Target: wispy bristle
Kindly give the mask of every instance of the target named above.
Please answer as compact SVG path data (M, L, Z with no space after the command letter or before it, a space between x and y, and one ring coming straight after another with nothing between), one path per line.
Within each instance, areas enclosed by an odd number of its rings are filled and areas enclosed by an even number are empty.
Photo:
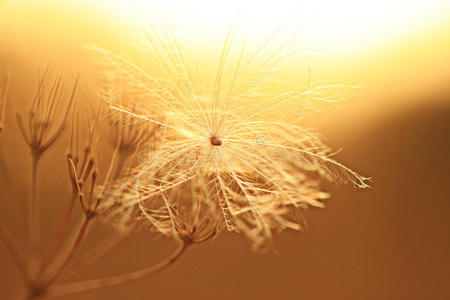
M113 78L124 78L129 89L140 92L148 97L131 97L127 103L111 97L107 100L113 110L130 122L134 119L165 129L165 135L160 147L138 166L125 185L134 187L134 192L121 199L123 207L139 207L142 214L156 230L164 234L188 235L195 227L192 220L193 211L203 205L208 212L207 220L220 220L221 225L244 234L251 240L256 249L265 246L270 239L273 231L287 228L298 229L303 227L305 220L293 217L292 210L310 206L323 207L322 200L329 196L320 190L318 177L337 182L352 182L356 187L365 188L368 180L332 158L333 152L310 130L298 125L299 111L313 111L316 103L341 102L353 87L340 84L317 85L310 82L304 89L271 92L271 74L281 63L284 57L275 53L268 59L259 57L261 48L254 53L246 53L245 43L240 47L235 45L236 35L231 30L223 42L214 76L206 76L208 67L201 65L193 48L187 41L183 41L167 26L157 27L138 18L138 23L149 51L157 60L165 74L165 78L159 78L123 57L94 46L89 48L99 57L101 65L110 70Z
M22 135L29 146L33 154L39 156L49 149L61 136L65 128L67 118L72 110L78 86L78 79L75 79L69 95L65 95L61 76L52 77L48 66L42 75L39 75L37 89L32 103L29 109L28 113L25 118L22 114L16 114L17 121ZM24 120L28 123L25 127Z

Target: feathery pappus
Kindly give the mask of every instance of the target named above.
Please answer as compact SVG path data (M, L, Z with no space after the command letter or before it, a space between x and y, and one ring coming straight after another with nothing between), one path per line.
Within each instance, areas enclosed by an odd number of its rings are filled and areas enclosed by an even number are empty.
M225 38L214 69L200 60L201 53L196 51L188 41L180 39L169 26L155 26L137 17L144 39L143 54L156 66L152 68L141 67L125 57L95 46L90 47L103 67L113 77L127 79L123 89L138 90L147 96L131 98L126 101L114 101L114 96L108 99L111 109L130 117L145 121L157 127L160 132L158 145L152 148L122 184L134 188L113 197L123 206L139 207L140 215L136 220L150 222L154 230L169 236L174 235L184 239L201 240L223 228L245 234L256 248L264 247L269 242L273 232L289 228L299 230L303 224L300 210L308 206L320 207L329 195L320 189L320 179L336 182L350 182L360 188L366 188L369 180L332 158L333 152L325 145L314 131L300 125L299 114L314 110L315 103L340 102L349 86L336 84L326 85L311 85L303 89L282 91L278 88L271 89L271 74L281 67L287 56L279 49L272 54L260 57L270 38L255 52L247 51L245 42L239 43L236 35L231 30Z

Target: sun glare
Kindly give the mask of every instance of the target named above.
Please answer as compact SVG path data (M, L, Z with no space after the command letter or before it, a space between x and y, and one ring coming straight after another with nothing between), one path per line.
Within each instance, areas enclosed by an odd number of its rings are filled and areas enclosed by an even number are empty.
M328 0L311 1L277 0L264 1L252 0L247 1L237 0L222 1L200 0L187 1L171 0L115 0L106 2L110 5L115 2L115 8L123 15L129 15L129 7L134 7L141 13L145 15L163 14L169 18L172 24L183 28L187 31L206 38L211 38L229 28L230 24L246 25L252 28L252 37L259 35L262 39L282 25L293 30L302 29L301 38L302 45L325 45L341 51L353 52L368 48L395 40L398 36L419 30L434 22L441 22L450 16L450 2L442 0L428 1L415 0L411 1L403 0L392 0L369 1L347 0L340 1ZM282 33L289 34L290 30L283 30ZM96 0L102 2L106 0Z

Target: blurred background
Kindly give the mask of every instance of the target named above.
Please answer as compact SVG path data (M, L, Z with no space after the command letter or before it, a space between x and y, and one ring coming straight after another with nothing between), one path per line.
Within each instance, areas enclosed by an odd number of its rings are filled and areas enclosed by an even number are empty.
M295 1L228 2L202 1L172 1L134 1L143 14L152 12L152 5L157 5L189 35L207 45L221 44L224 33L236 11L252 15L246 20L257 29L252 36L256 43L285 20L294 20L286 28L287 34L307 23L293 46L333 51L332 58L311 59L313 78L356 84L362 87L346 104L315 115L308 120L334 149L342 148L336 159L374 180L370 190L357 190L349 186L325 185L332 195L325 209L305 211L309 227L304 233L288 231L275 236L274 247L267 254L254 253L243 236L225 232L217 239L189 250L179 262L153 277L124 285L65 297L60 299L393 299L450 299L450 4L445 1L321 1L313 6ZM0 77L10 71L11 85L5 130L0 139L0 214L21 246L26 246L25 206L30 184L29 176L30 164L28 152L15 124L14 113L26 111L34 91L37 71L51 61L53 70L69 75L80 72L84 83L91 84L95 75L95 68L84 46L94 44L124 53L131 51L125 42L135 29L125 1L60 1L2 0L0 4ZM83 279L106 276L136 269L161 260L175 247L171 241L141 231L132 235L107 255L72 279ZM51 233L62 210L68 189L65 163L67 135L43 161L38 193L45 209L44 228ZM23 287L17 272L3 244L0 248L0 299L15 299ZM87 241L82 250L86 251L109 230L100 227ZM295 82L297 73L293 72L288 77ZM281 32L280 41L287 38Z

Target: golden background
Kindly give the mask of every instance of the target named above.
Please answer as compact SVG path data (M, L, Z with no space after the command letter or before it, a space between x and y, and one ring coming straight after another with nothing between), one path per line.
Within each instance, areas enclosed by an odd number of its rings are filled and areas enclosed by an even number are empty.
M303 233L288 231L275 236L273 251L263 254L253 252L243 236L225 232L217 239L189 250L179 262L153 277L124 285L68 296L63 299L419 299L450 299L450 256L450 18L431 18L430 23L411 24L412 30L382 42L376 41L357 51L341 50L352 55L351 62L333 69L336 79L359 82L363 86L355 97L338 110L331 110L315 116L312 122L334 149L343 148L338 159L361 173L374 179L370 190L357 190L349 186L326 185L326 189L333 194L324 210L312 209L305 213L310 228ZM50 60L56 71L68 73L92 71L91 61L83 46L94 43L104 46L125 49L119 39L127 32L125 21L113 13L115 8L100 1L93 5L77 4L73 1L16 1L0 6L0 75L11 72L11 86L8 106L6 129L0 140L0 214L20 244L25 245L25 200L29 192L29 155L14 120L13 113L26 110L34 89L36 72ZM129 237L114 250L73 279L82 279L105 276L132 270L160 260L174 247L170 241L141 231ZM51 233L66 199L67 185L64 144L62 140L43 161L39 186L39 196L45 208L43 223L44 231ZM15 299L22 287L18 274L3 244L0 248L0 299ZM89 246L109 230L104 227L89 238L82 251L89 251ZM87 81L95 75L87 72Z

